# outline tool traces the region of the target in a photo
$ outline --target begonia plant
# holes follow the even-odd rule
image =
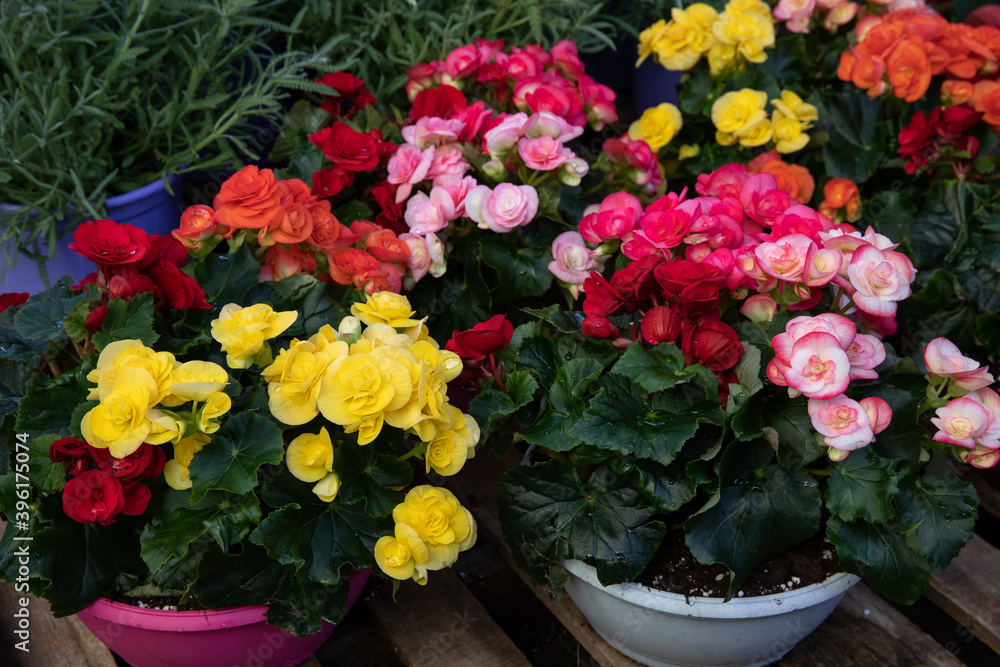
[[[16,294],[0,301],[0,366],[3,370],[0,506],[8,522],[0,540],[0,577],[48,600],[55,616],[73,615],[103,595],[122,601],[153,596],[168,604],[194,603],[205,609],[267,604],[269,623],[301,635],[319,631],[323,619],[335,623],[346,610],[348,577],[367,568],[396,580],[413,579],[422,584],[476,542],[476,522],[448,490],[415,481],[412,463],[443,476],[455,475],[474,453],[480,435],[476,421],[449,402],[448,387],[464,370],[458,354],[440,348],[404,296],[377,291],[352,304],[330,300],[325,284],[308,275],[260,282],[257,270],[246,271],[247,256],[210,255],[189,266],[184,244],[170,236],[150,236],[136,227],[99,219],[76,229],[74,249],[95,262],[95,273],[76,286],[66,278],[29,299]],[[221,209],[234,220],[249,221],[262,210],[246,203]],[[286,218],[300,214],[303,202],[293,196],[282,201]]]
[[[507,350],[492,350],[471,409],[486,434],[502,433],[527,444],[533,453],[502,476],[499,503],[504,533],[518,563],[538,580],[559,589],[568,576],[559,563],[574,558],[595,565],[602,584],[634,580],[648,564],[669,530],[681,530],[692,555],[703,564],[723,563],[731,575],[722,588],[735,596],[754,566],[818,534],[828,536],[843,569],[857,574],[890,599],[910,603],[920,597],[935,568],[945,568],[971,537],[979,500],[970,484],[956,476],[956,464],[991,467],[1000,459],[1000,402],[990,372],[943,337],[932,341],[914,357],[901,357],[893,323],[917,276],[912,263],[887,236],[839,222],[791,197],[771,175],[731,163],[699,177],[694,192],[671,193],[645,207],[628,193],[613,194],[587,211],[571,244],[553,247],[554,261],[565,266],[568,251],[612,253],[605,272],[582,274],[580,311],[553,307],[528,311],[535,319],[514,329]]]

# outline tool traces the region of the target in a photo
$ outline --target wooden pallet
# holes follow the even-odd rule
[[[502,540],[495,500],[498,470],[506,464],[484,451],[454,478],[434,480],[450,487],[476,516],[481,542],[452,570],[433,573],[425,588],[406,582],[392,601],[390,586],[380,582],[370,583],[364,595],[328,643],[299,667],[380,665],[384,667],[495,666],[560,665],[630,667],[639,664],[617,652],[595,633],[567,595],[553,606],[546,591],[515,567],[510,551]],[[869,667],[873,665],[950,667],[1000,665],[1000,551],[976,536],[944,573],[936,573],[922,604],[937,614],[950,616],[955,641],[936,640],[864,584],[856,585],[829,619],[778,663],[784,667]],[[9,585],[0,583],[0,665],[12,667],[60,666],[115,667],[117,659],[74,618],[53,619],[44,600],[31,600],[31,654],[13,650],[11,613],[21,596]],[[1000,492],[971,473],[982,499],[983,511],[1000,517]],[[562,653],[538,653],[539,643],[546,649],[560,643]],[[523,640],[524,626],[536,635],[528,644]],[[981,647],[977,653],[968,648],[974,642]],[[531,605],[532,614],[521,612]]]

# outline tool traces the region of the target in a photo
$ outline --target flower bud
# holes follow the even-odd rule
[[[769,294],[756,294],[747,298],[739,312],[752,321],[758,324],[764,325],[770,322],[778,310],[778,306]]]
[[[348,316],[341,321],[338,327],[338,334],[341,339],[350,344],[357,341],[362,332],[362,325],[360,319],[354,316]]]
[[[496,180],[504,180],[506,174],[506,170],[503,162],[499,158],[494,158],[483,165],[483,172],[490,178]]]

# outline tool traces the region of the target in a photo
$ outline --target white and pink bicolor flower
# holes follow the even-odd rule
[[[975,449],[980,444],[994,449],[1000,447],[1000,443],[997,439],[995,430],[990,434],[993,417],[990,410],[983,404],[969,397],[960,397],[952,400],[946,405],[937,409],[935,417],[930,420],[939,430],[933,437],[934,441],[950,443],[969,449]]]
[[[847,277],[855,291],[852,297],[856,306],[861,310],[876,316],[895,316],[898,302],[906,298],[911,294],[910,284],[915,277],[916,270],[910,260],[901,253],[889,250],[880,250],[874,246],[865,244],[855,250],[847,268]]]
[[[951,379],[954,387],[966,391],[974,391],[988,386],[993,383],[994,377],[988,372],[988,368],[980,366],[978,362],[963,355],[957,346],[946,338],[935,338],[924,349],[924,360],[928,370],[929,379],[933,382],[945,378]]]
[[[839,395],[826,400],[810,398],[807,409],[814,428],[824,437],[825,444],[837,451],[830,453],[832,460],[840,460],[849,452],[867,445],[873,441],[875,432],[868,412],[862,404],[843,395]]]

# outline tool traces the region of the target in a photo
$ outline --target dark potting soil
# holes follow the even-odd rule
[[[657,589],[692,597],[725,597],[729,587],[730,576],[727,568],[720,564],[706,566],[696,560],[684,542],[684,532],[679,528],[669,530],[660,547],[649,564],[635,582]],[[755,568],[739,590],[738,597],[774,594],[817,583],[842,570],[839,565],[835,549],[821,532],[802,543],[764,562]]]
[[[110,591],[103,594],[106,599],[124,604],[151,609],[166,609],[178,611],[202,611],[206,610],[192,595],[182,604],[180,604],[180,596],[140,596],[136,597],[128,596],[115,592]]]

